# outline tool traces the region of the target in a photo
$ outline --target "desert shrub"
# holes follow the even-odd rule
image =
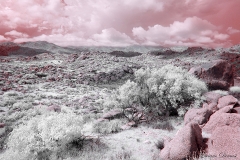
[[[15,91],[8,91],[10,92],[6,92],[5,95],[12,97],[15,97],[19,95],[19,93]]]
[[[57,113],[53,113],[49,115],[45,115],[37,116],[31,119],[26,123],[20,125],[12,131],[8,139],[7,144],[8,151],[6,153],[10,151],[17,154],[25,156],[25,159],[46,159],[51,156],[58,156],[61,152],[61,154],[65,151],[67,151],[69,146],[76,146],[75,144],[79,143],[78,147],[81,147],[82,141],[84,137],[82,133],[83,124],[82,122],[82,118],[76,115],[72,114],[66,114],[62,113],[58,114]]]
[[[124,109],[135,105],[143,107],[147,112],[151,111],[158,112],[158,114],[168,114],[175,111],[180,109],[183,106],[194,104],[195,106],[199,106],[201,99],[202,94],[207,91],[207,87],[205,83],[196,78],[196,77],[180,67],[176,67],[172,65],[167,65],[159,69],[140,69],[135,72],[135,78],[133,82],[129,80],[118,89],[112,98],[114,100],[104,103],[111,107],[116,106]]]
[[[171,125],[171,121],[167,120],[163,121],[157,121],[157,122],[152,124],[152,128],[157,129],[167,130],[170,131],[174,130],[174,128],[172,124]]]
[[[240,87],[238,86],[233,86],[231,87],[230,87],[229,91],[233,93],[240,93]]]
[[[229,94],[234,96],[235,98],[239,99],[240,97],[240,87],[238,86],[232,86],[234,87],[230,87],[229,92]]]
[[[124,124],[122,119],[113,119],[115,120],[107,121],[99,122],[94,124],[93,128],[94,132],[105,134],[113,133],[118,132],[122,130],[121,128],[123,125]]]
[[[220,90],[215,90],[212,92],[214,92],[223,96],[224,96],[228,95],[228,91]]]
[[[121,151],[115,154],[115,155],[110,157],[110,160],[131,160],[132,158],[132,152],[130,151]]]
[[[27,110],[31,108],[33,106],[29,103],[27,103],[20,101],[15,103],[14,103],[12,107],[12,109],[20,109]]]

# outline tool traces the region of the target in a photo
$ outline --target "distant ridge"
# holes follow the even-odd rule
[[[44,41],[38,41],[34,42],[26,42],[18,44],[16,43],[10,42],[6,42],[0,43],[0,56],[20,55],[25,56],[32,56],[43,53],[58,53],[62,54],[64,53],[68,54],[77,52],[79,50],[69,48],[67,47],[62,47],[55,45],[55,44]]]
[[[71,54],[85,52],[97,53],[102,52],[111,54],[117,56],[131,57],[149,53],[150,54],[157,55],[180,54],[201,52],[204,51],[210,51],[215,49],[211,49],[202,47],[195,47],[177,46],[173,47],[151,46],[146,46],[136,45],[123,47],[103,46],[70,46],[64,47],[45,41],[35,41],[33,42],[26,42],[20,43],[6,42],[0,43],[0,56],[20,55],[25,56],[32,56],[43,53],[62,54]],[[229,52],[240,52],[240,45],[236,45],[229,48],[222,49],[222,51]]]
[[[33,42],[26,42],[19,44],[21,47],[25,47],[34,49],[38,49],[47,51],[49,53],[55,53],[66,54],[78,52],[79,50],[73,48],[67,47],[62,47],[52,43],[44,41],[37,41]]]

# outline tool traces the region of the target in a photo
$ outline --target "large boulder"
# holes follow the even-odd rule
[[[226,126],[236,127],[240,127],[240,114],[234,113],[234,105],[230,105],[225,107],[224,107],[213,114],[203,128],[203,132],[204,131],[208,133],[212,133],[216,128]]]
[[[240,114],[240,107],[235,107],[234,109],[233,107],[232,113],[235,113]]]
[[[237,99],[231,95],[226,95],[228,96],[224,96],[220,98],[219,98],[217,107],[219,108],[217,109],[220,109],[226,106],[230,105],[234,105],[238,103],[238,99]]]
[[[201,125],[207,122],[209,118],[213,113],[213,111],[209,109],[207,107],[205,108],[193,108],[188,110],[184,117],[184,121],[185,125],[186,125],[191,122],[196,123],[200,125]]]
[[[240,136],[240,127],[236,127],[224,126],[223,127],[219,127],[214,130],[211,136],[208,140],[207,147],[208,145],[207,154],[207,155],[211,155],[215,157],[217,158],[215,159],[224,159],[239,160],[240,158],[240,142],[239,144]]]
[[[168,141],[164,143],[164,148],[161,150],[160,155],[160,159],[167,160],[180,160],[190,157],[194,154],[198,153],[202,147],[202,141],[203,143],[202,137],[202,133],[201,129],[198,124],[194,123],[190,123],[181,129],[180,129],[177,134],[172,140],[168,140]]]
[[[212,92],[207,92],[203,95],[205,98],[208,104],[209,103],[213,103],[211,102],[218,103],[219,98],[220,98],[223,96],[219,94],[214,92],[215,91],[210,91]]]
[[[189,73],[195,74],[196,76],[206,82],[210,90],[214,90],[218,89],[227,90],[229,89],[229,87],[234,85],[234,70],[233,66],[226,61],[224,60],[219,60],[211,62],[194,67],[189,70]]]

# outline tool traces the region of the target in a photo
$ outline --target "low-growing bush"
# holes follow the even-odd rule
[[[213,92],[221,95],[224,96],[228,95],[228,91],[220,90],[214,90]]]
[[[140,69],[135,72],[135,78],[133,82],[129,80],[119,88],[111,98],[111,100],[104,104],[111,108],[114,107],[119,107],[124,109],[129,107],[136,106],[143,107],[146,112],[153,112],[162,115],[176,114],[177,110],[182,111],[185,110],[180,108],[183,107],[190,106],[190,104],[194,104],[194,106],[199,106],[201,102],[201,95],[207,91],[207,87],[205,83],[201,81],[193,75],[189,73],[185,70],[179,67],[176,67],[172,65],[167,65],[159,69]],[[181,115],[185,115],[182,112]]]
[[[230,87],[229,91],[232,93],[240,93],[240,87],[238,86],[232,86],[234,87]]]
[[[57,157],[61,154],[61,155],[71,147],[75,146],[81,148],[82,142],[84,138],[82,131],[83,125],[81,117],[76,115],[72,113],[71,114],[57,113],[53,113],[49,115],[43,115],[37,116],[31,119],[25,124],[21,124],[16,128],[14,128],[9,137],[7,141],[7,150],[6,154],[15,153],[20,155],[24,155],[23,159],[47,159],[52,156]],[[7,159],[10,155],[3,155]],[[21,160],[21,157],[17,158]]]
[[[238,86],[232,86],[234,87],[230,87],[229,92],[229,94],[234,96],[235,98],[239,99],[240,97],[240,87]]]
[[[108,134],[118,132],[122,130],[121,128],[124,124],[122,119],[113,119],[115,120],[107,121],[99,122],[94,124],[93,128],[94,132],[105,134]]]

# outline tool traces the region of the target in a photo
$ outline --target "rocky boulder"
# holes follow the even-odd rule
[[[189,70],[189,73],[195,74],[196,76],[206,82],[210,90],[214,90],[218,89],[227,90],[229,89],[229,87],[234,85],[234,70],[233,66],[226,61],[222,60],[219,60],[204,64],[194,67]]]
[[[185,125],[186,125],[191,122],[196,123],[200,125],[201,125],[207,122],[209,118],[213,113],[213,111],[207,108],[191,108],[193,109],[189,109],[185,115],[184,117],[184,121]]]
[[[169,140],[165,143],[163,144],[165,145],[163,149],[161,150],[160,155],[160,159],[167,160],[167,159],[176,160],[180,160],[190,157],[194,154],[198,153],[202,147],[202,134],[201,129],[198,124],[194,123],[190,123],[181,129],[180,129],[177,134],[171,141]]]
[[[208,144],[207,155],[212,155],[217,158],[222,159],[231,159],[235,160],[240,159],[240,142],[239,144],[240,136],[240,127],[236,127],[224,126],[215,129],[212,134],[208,141]]]
[[[216,128],[226,126],[236,127],[240,127],[240,115],[235,113],[234,112],[234,105],[231,105],[224,107],[216,112],[211,116],[209,120],[203,128],[203,132],[204,131],[208,133],[212,133]]]
[[[234,109],[233,107],[232,113],[235,113],[240,114],[240,107],[235,107]]]
[[[220,98],[219,98],[217,107],[220,109],[226,106],[230,105],[234,105],[238,103],[238,99],[237,99],[231,95],[226,95],[228,96],[224,96]]]
[[[219,94],[212,91],[210,92],[208,92],[203,95],[205,97],[206,101],[208,104],[214,102],[214,103],[218,103],[218,99],[222,97],[223,96]]]

